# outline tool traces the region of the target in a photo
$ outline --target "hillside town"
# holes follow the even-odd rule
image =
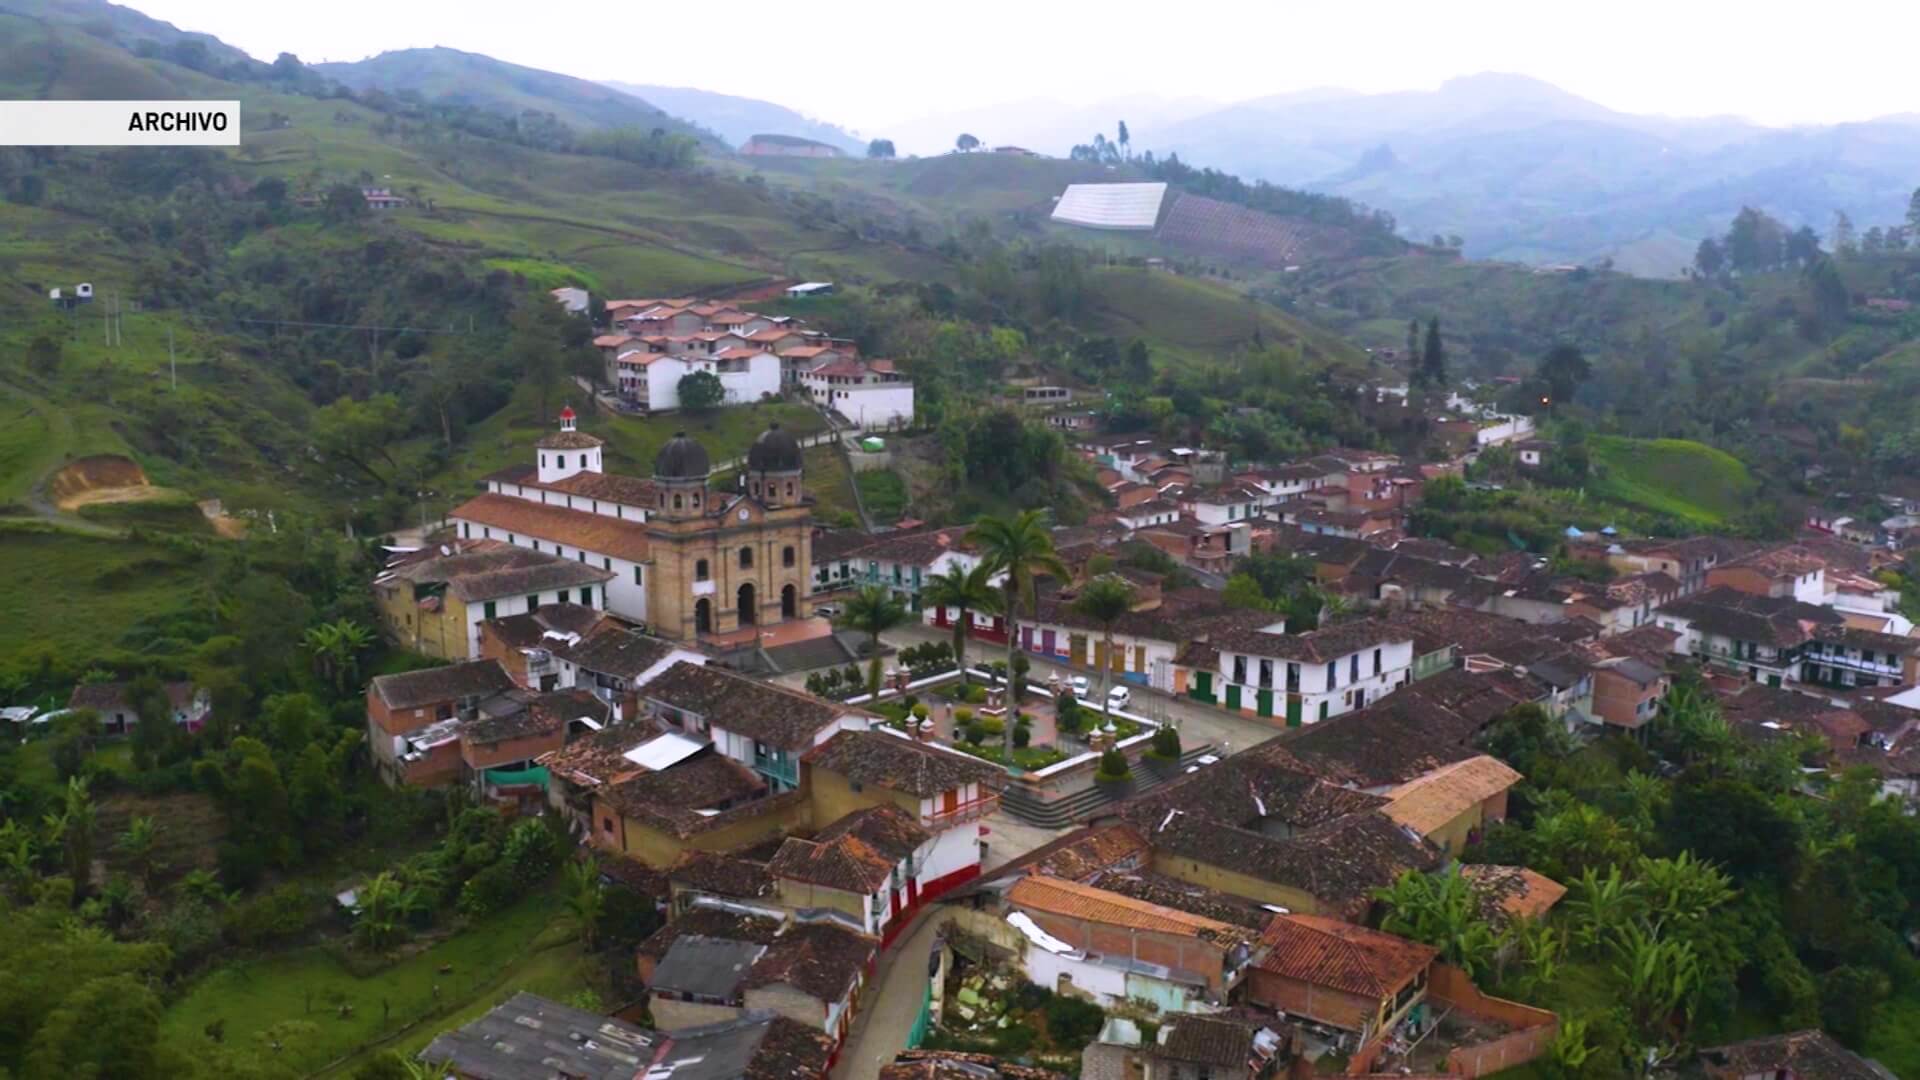
[[[1735,739],[1800,745],[1808,776],[1864,769],[1887,798],[1920,807],[1920,643],[1887,578],[1920,531],[1817,518],[1788,543],[1566,529],[1563,558],[1480,553],[1409,531],[1422,500],[1499,446],[1533,469],[1557,451],[1523,420],[1491,414],[1462,420],[1462,456],[1426,465],[1359,448],[1268,464],[1076,424],[1071,435],[1109,502],[1080,526],[1028,526],[1027,555],[1011,556],[993,523],[909,523],[876,534],[817,523],[800,441],[775,423],[755,438],[732,485],[719,486],[708,450],[684,433],[664,443],[646,477],[608,472],[604,444],[566,407],[521,463],[492,474],[417,545],[395,545],[373,588],[386,636],[441,666],[372,678],[366,689],[366,742],[380,777],[395,787],[462,790],[480,805],[561,823],[609,889],[629,890],[665,918],[632,957],[648,1027],[523,993],[422,1051],[463,1076],[514,1076],[550,1051],[487,1035],[516,1023],[592,1036],[577,1075],[598,1075],[595,1054],[733,1055],[750,1076],[892,1076],[982,1068],[975,1055],[917,1048],[929,1030],[980,1031],[1022,982],[1084,1002],[1106,1020],[1078,1063],[1082,1074],[1218,1068],[1253,1077],[1339,1059],[1346,1075],[1481,1075],[1543,1057],[1561,1030],[1555,1013],[1489,994],[1466,958],[1381,927],[1384,900],[1412,879],[1457,880],[1497,928],[1545,919],[1573,885],[1520,865],[1474,861],[1527,777],[1488,748],[1522,716],[1576,745],[1616,737],[1644,747],[1680,696],[1716,701]],[[715,371],[730,401],[797,391],[849,422],[911,423],[911,386],[824,333],[715,303],[645,300],[608,303],[607,385],[649,409],[672,409],[678,374]],[[1221,586],[1260,559],[1296,567],[1318,600],[1304,627]],[[1795,1054],[1856,1061],[1816,1033],[1701,1052],[1710,1071],[1790,1072]],[[69,707],[98,709],[117,733],[145,721],[113,685],[78,687]],[[166,724],[203,724],[207,696],[181,685]],[[1071,394],[1039,394],[1051,416],[1073,413]],[[1030,599],[1008,584],[1010,564],[1034,575]],[[1161,570],[1120,562],[1145,547]]]
[[[0,10],[17,113],[58,105],[59,131],[0,151],[0,558],[13,573],[0,622],[0,1077],[297,1080],[1883,1080],[1920,1076],[1920,176],[1901,116],[1768,125],[1735,113],[1814,108],[1848,81],[1757,47],[1791,19],[1717,24],[1710,81],[1740,108],[1641,116],[1518,74],[1443,75],[1461,51],[1526,68],[1552,59],[1458,37],[1486,20],[1445,18],[1323,70],[1304,21],[1352,12],[1172,12],[1152,29],[1177,75],[1061,64],[1048,13],[954,21],[933,48],[831,8],[730,18],[716,39],[835,60],[784,82],[696,50],[580,50],[582,31],[646,40],[666,14],[572,10],[507,26],[521,57],[577,60],[576,76],[472,52],[491,15],[436,24],[447,45],[412,47],[406,14],[344,7],[283,36],[358,62],[260,52],[111,3]],[[235,139],[162,146],[80,137],[85,109],[207,97]],[[1616,16],[1566,34],[1596,57],[1646,49]],[[1079,13],[1071,34],[1089,55],[1126,21]],[[1743,67],[1802,73],[1770,107]],[[1633,80],[1704,110],[1654,64]],[[1363,65],[1382,92],[1331,89]]]

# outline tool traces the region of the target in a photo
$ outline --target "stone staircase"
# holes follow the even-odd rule
[[[1084,821],[1110,805],[1152,790],[1180,776],[1201,757],[1214,751],[1209,744],[1185,750],[1176,764],[1143,757],[1134,767],[1132,776],[1126,783],[1114,785],[1096,784],[1054,800],[1039,800],[1014,785],[1002,793],[1001,806],[1014,817],[1026,823],[1045,828],[1063,829]]]

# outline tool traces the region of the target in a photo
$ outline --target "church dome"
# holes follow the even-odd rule
[[[803,463],[802,449],[797,439],[776,421],[755,440],[747,454],[747,466],[749,470],[760,472],[778,472],[801,471]]]
[[[704,447],[683,432],[679,432],[660,449],[654,463],[654,476],[659,479],[674,480],[705,480],[710,472],[710,459]]]

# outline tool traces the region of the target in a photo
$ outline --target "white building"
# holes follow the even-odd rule
[[[587,289],[570,286],[556,288],[550,291],[550,295],[570,314],[583,315],[588,312],[590,305],[590,295]]]
[[[811,368],[800,375],[801,384],[817,404],[834,410],[860,427],[871,428],[911,425],[914,414],[913,385],[901,377],[889,361],[869,361],[839,359]]]
[[[1257,630],[1225,631],[1210,643],[1217,652],[1221,703],[1228,708],[1264,717],[1284,716],[1290,726],[1319,722],[1366,706],[1412,680],[1413,645],[1410,634],[1375,620],[1358,620],[1297,635],[1285,635],[1280,624]]]
[[[679,389],[681,380],[697,372],[713,374],[721,381],[726,405],[751,404],[779,394],[781,387],[780,359],[773,353],[740,344],[710,355],[693,352],[678,354],[655,352],[644,348],[628,350],[616,358],[617,389],[622,396],[656,412],[680,408]]]

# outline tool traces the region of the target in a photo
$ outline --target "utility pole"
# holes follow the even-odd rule
[[[177,365],[175,356],[173,328],[169,327],[168,334],[170,378],[170,389],[177,392]]]

